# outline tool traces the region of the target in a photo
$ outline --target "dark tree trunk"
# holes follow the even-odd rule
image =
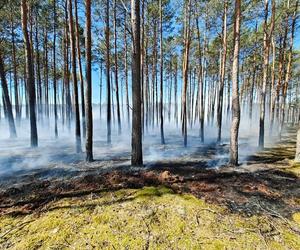
[[[91,161],[93,160],[93,125],[92,104],[92,75],[91,48],[92,44],[91,39],[91,0],[86,0],[86,37],[85,41],[86,61],[86,82],[87,80],[86,89],[86,111],[87,119],[86,123],[87,127],[86,146],[86,160],[90,162]]]
[[[30,122],[31,134],[31,146],[33,147],[37,147],[38,145],[38,136],[37,131],[36,116],[35,105],[36,103],[35,88],[34,71],[32,53],[32,44],[30,38],[28,34],[28,27],[27,29],[28,21],[28,9],[27,2],[26,0],[22,0],[21,3],[22,25],[25,49],[26,62],[27,72],[27,87],[29,103]]]
[[[161,144],[165,144],[164,131],[164,126],[163,107],[164,109],[163,100],[163,62],[164,64],[163,57],[163,17],[162,18],[163,13],[162,4],[162,0],[160,0],[160,128],[161,140]]]
[[[107,0],[106,3],[106,16],[105,20],[106,24],[105,34],[106,52],[106,73],[107,93],[107,143],[110,144],[111,144],[111,95],[110,76],[110,37],[109,32],[110,34],[109,19],[109,0]]]

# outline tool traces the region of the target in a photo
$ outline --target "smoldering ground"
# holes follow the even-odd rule
[[[17,128],[18,137],[14,139],[9,138],[7,123],[4,119],[1,119],[0,130],[4,132],[0,136],[0,178],[3,179],[9,176],[27,175],[28,174],[46,170],[47,175],[60,175],[60,172],[54,170],[61,169],[70,172],[80,169],[93,169],[98,168],[107,170],[130,165],[131,143],[131,130],[130,125],[127,121],[124,113],[122,121],[122,133],[118,134],[118,128],[116,123],[112,123],[112,142],[109,146],[106,141],[106,127],[105,112],[103,112],[100,120],[99,113],[99,106],[94,106],[94,155],[95,161],[92,163],[84,163],[84,154],[77,154],[75,150],[75,135],[73,123],[72,121],[70,131],[65,125],[64,127],[60,118],[58,122],[58,130],[59,136],[55,139],[54,132],[53,119],[43,121],[38,123],[39,148],[29,148],[30,132],[29,121],[23,118],[20,124]],[[222,138],[222,143],[216,143],[217,133],[217,128],[214,122],[205,123],[205,142],[201,144],[199,136],[199,124],[197,120],[192,124],[189,124],[188,131],[188,146],[184,148],[181,132],[181,126],[180,121],[176,121],[172,118],[169,120],[166,113],[164,127],[166,144],[161,146],[160,139],[160,132],[156,125],[149,125],[144,127],[143,142],[144,163],[145,167],[152,166],[161,163],[178,163],[191,162],[198,163],[200,168],[218,168],[227,164],[229,152],[230,116],[223,115]],[[248,118],[242,113],[239,138],[239,155],[241,165],[251,155],[257,151],[258,131],[258,112],[254,109],[254,119],[250,122]],[[266,136],[266,141],[270,144],[278,138]],[[82,138],[82,150],[84,150],[84,138]]]

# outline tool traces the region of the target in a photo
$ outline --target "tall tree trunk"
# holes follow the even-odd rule
[[[240,114],[239,91],[239,61],[240,39],[240,34],[241,12],[241,0],[237,0],[235,1],[234,36],[234,46],[232,72],[232,118],[230,144],[230,156],[229,163],[236,166],[238,165],[238,137],[240,121]]]
[[[183,79],[182,100],[182,132],[184,139],[184,145],[186,148],[187,144],[187,99],[186,101],[187,96],[188,82],[189,62],[189,58],[190,40],[190,0],[185,1],[185,22],[184,27],[185,25],[184,38],[184,48],[183,69]]]
[[[223,107],[223,94],[224,90],[225,72],[226,64],[227,44],[227,7],[228,5],[227,0],[225,0],[224,3],[223,25],[223,46],[222,53],[221,66],[220,83],[218,99],[217,115],[218,133],[217,142],[221,142],[222,121]]]
[[[17,73],[16,50],[15,37],[15,33],[13,21],[11,21],[11,27],[12,45],[12,52],[13,66],[14,84],[14,88],[15,106],[16,120],[18,125],[19,125],[21,118],[20,112],[19,97],[18,76]]]
[[[121,132],[121,118],[120,109],[119,92],[118,73],[118,61],[117,38],[117,6],[116,0],[114,0],[113,12],[114,24],[114,52],[115,74],[115,81],[116,93],[117,111],[118,130],[118,133],[120,136]],[[125,21],[126,23],[126,20]]]
[[[38,136],[37,131],[36,116],[35,107],[36,101],[35,92],[35,88],[34,71],[32,53],[32,46],[30,38],[28,32],[28,9],[27,2],[26,0],[22,0],[21,3],[22,26],[25,49],[26,64],[27,70],[27,88],[29,100],[30,125],[31,133],[31,146],[33,147],[37,147],[38,145]]]
[[[54,98],[54,127],[55,137],[58,138],[58,131],[57,120],[58,116],[57,111],[57,88],[56,69],[56,29],[57,15],[56,10],[56,0],[53,0],[53,11],[54,15],[53,32],[53,82],[54,94],[53,92]]]
[[[162,0],[160,0],[160,41],[160,128],[161,140],[161,144],[165,144],[164,131],[164,126],[163,109],[163,68],[163,62],[164,64],[163,57],[163,17]]]
[[[72,72],[74,97],[75,115],[75,127],[76,147],[76,152],[79,153],[81,152],[81,142],[80,121],[79,105],[78,96],[78,84],[77,80],[76,63],[76,54],[75,39],[73,13],[72,0],[69,0],[69,6],[68,4],[69,9],[69,13],[70,43],[71,48],[72,66]]]
[[[175,122],[177,127],[178,125],[178,104],[177,89],[178,83],[177,79],[178,73],[178,63],[177,56],[175,56],[175,61],[174,78],[174,116]]]
[[[65,22],[64,27],[65,25],[64,32],[64,41],[63,45],[64,63],[64,69],[63,73],[64,77],[64,86],[63,90],[65,95],[65,109],[67,127],[70,132],[71,126],[71,117],[72,113],[71,102],[70,87],[69,68],[69,44],[68,35],[69,31],[68,26],[68,0],[65,0]]]
[[[77,57],[79,72],[80,83],[81,95],[81,103],[82,119],[81,124],[82,122],[82,130],[83,138],[87,137],[86,136],[86,126],[85,109],[84,90],[84,82],[82,70],[81,56],[80,41],[79,27],[78,20],[78,12],[77,1],[79,0],[75,0],[74,2],[75,6],[74,5],[75,13],[75,21],[76,39]]]
[[[140,31],[140,0],[131,0],[131,12],[132,34],[132,107],[132,145],[131,164],[134,166],[139,166],[143,164],[142,145],[142,132],[141,109],[141,66]]]
[[[39,20],[38,19],[38,10],[36,6],[35,15],[35,42],[36,66],[36,70],[37,88],[37,101],[38,119],[40,121],[42,121],[42,98],[42,84],[41,79],[40,60],[39,39],[39,35],[38,24]]]
[[[130,121],[130,117],[129,100],[128,82],[128,68],[127,63],[128,65],[127,52],[127,18],[126,11],[125,9],[124,16],[124,54],[125,52],[124,58],[124,62],[125,80],[125,86],[126,98],[126,102],[127,118],[128,126],[129,128]]]
[[[260,112],[259,133],[259,146],[261,149],[264,148],[265,123],[265,109],[267,82],[269,60],[269,58],[270,38],[272,34],[274,26],[273,22],[271,23],[270,32],[269,34],[267,25],[268,19],[268,14],[269,0],[265,0],[265,15],[263,28],[264,30],[263,54],[263,80],[260,101]],[[275,14],[273,10],[272,15],[274,15]]]
[[[109,0],[107,0],[106,3],[106,16],[105,21],[106,25],[105,32],[106,54],[106,74],[107,92],[107,143],[110,144],[111,144],[111,98],[110,69],[110,36],[109,17]]]
[[[8,121],[9,124],[10,138],[16,138],[17,136],[14,119],[13,115],[12,106],[9,95],[8,87],[6,78],[5,73],[4,62],[1,49],[0,50],[0,77],[2,85],[3,97],[5,105]]]
[[[92,75],[91,48],[92,44],[91,39],[91,0],[86,0],[86,36],[85,40],[86,62],[86,82],[87,80],[86,89],[86,111],[87,119],[86,123],[87,127],[86,146],[86,160],[90,162],[91,161],[93,160],[93,125],[92,104]]]

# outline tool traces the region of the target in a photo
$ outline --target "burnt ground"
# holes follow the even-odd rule
[[[32,213],[47,207],[47,203],[67,197],[82,197],[93,194],[126,188],[141,188],[147,186],[165,186],[170,188],[176,193],[189,193],[210,203],[225,205],[230,212],[241,213],[246,216],[268,213],[274,216],[289,218],[291,214],[300,211],[300,187],[299,170],[294,171],[290,160],[294,158],[295,146],[295,130],[290,128],[280,141],[247,158],[242,165],[236,168],[224,165],[217,169],[209,168],[207,161],[175,161],[158,162],[143,168],[133,168],[125,165],[103,171],[96,167],[85,170],[71,171],[62,168],[46,169],[21,176],[13,176],[0,180],[0,215],[7,214],[15,215]],[[194,154],[207,154],[211,151],[226,153],[222,146],[210,145],[203,152],[203,148]],[[97,166],[97,162],[93,162],[94,166]]]

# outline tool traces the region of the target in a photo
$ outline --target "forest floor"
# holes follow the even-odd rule
[[[300,165],[293,162],[295,151],[295,129],[289,128],[279,141],[248,157],[241,166],[234,168],[225,165],[219,168],[210,168],[206,161],[163,161],[151,164],[144,168],[134,168],[124,165],[100,171],[96,161],[93,167],[85,170],[69,171],[60,168],[51,170],[47,169],[22,176],[14,176],[0,180],[0,249],[7,249],[300,249]],[[200,148],[195,154],[209,155],[216,147]],[[222,154],[222,146],[217,153]]]

